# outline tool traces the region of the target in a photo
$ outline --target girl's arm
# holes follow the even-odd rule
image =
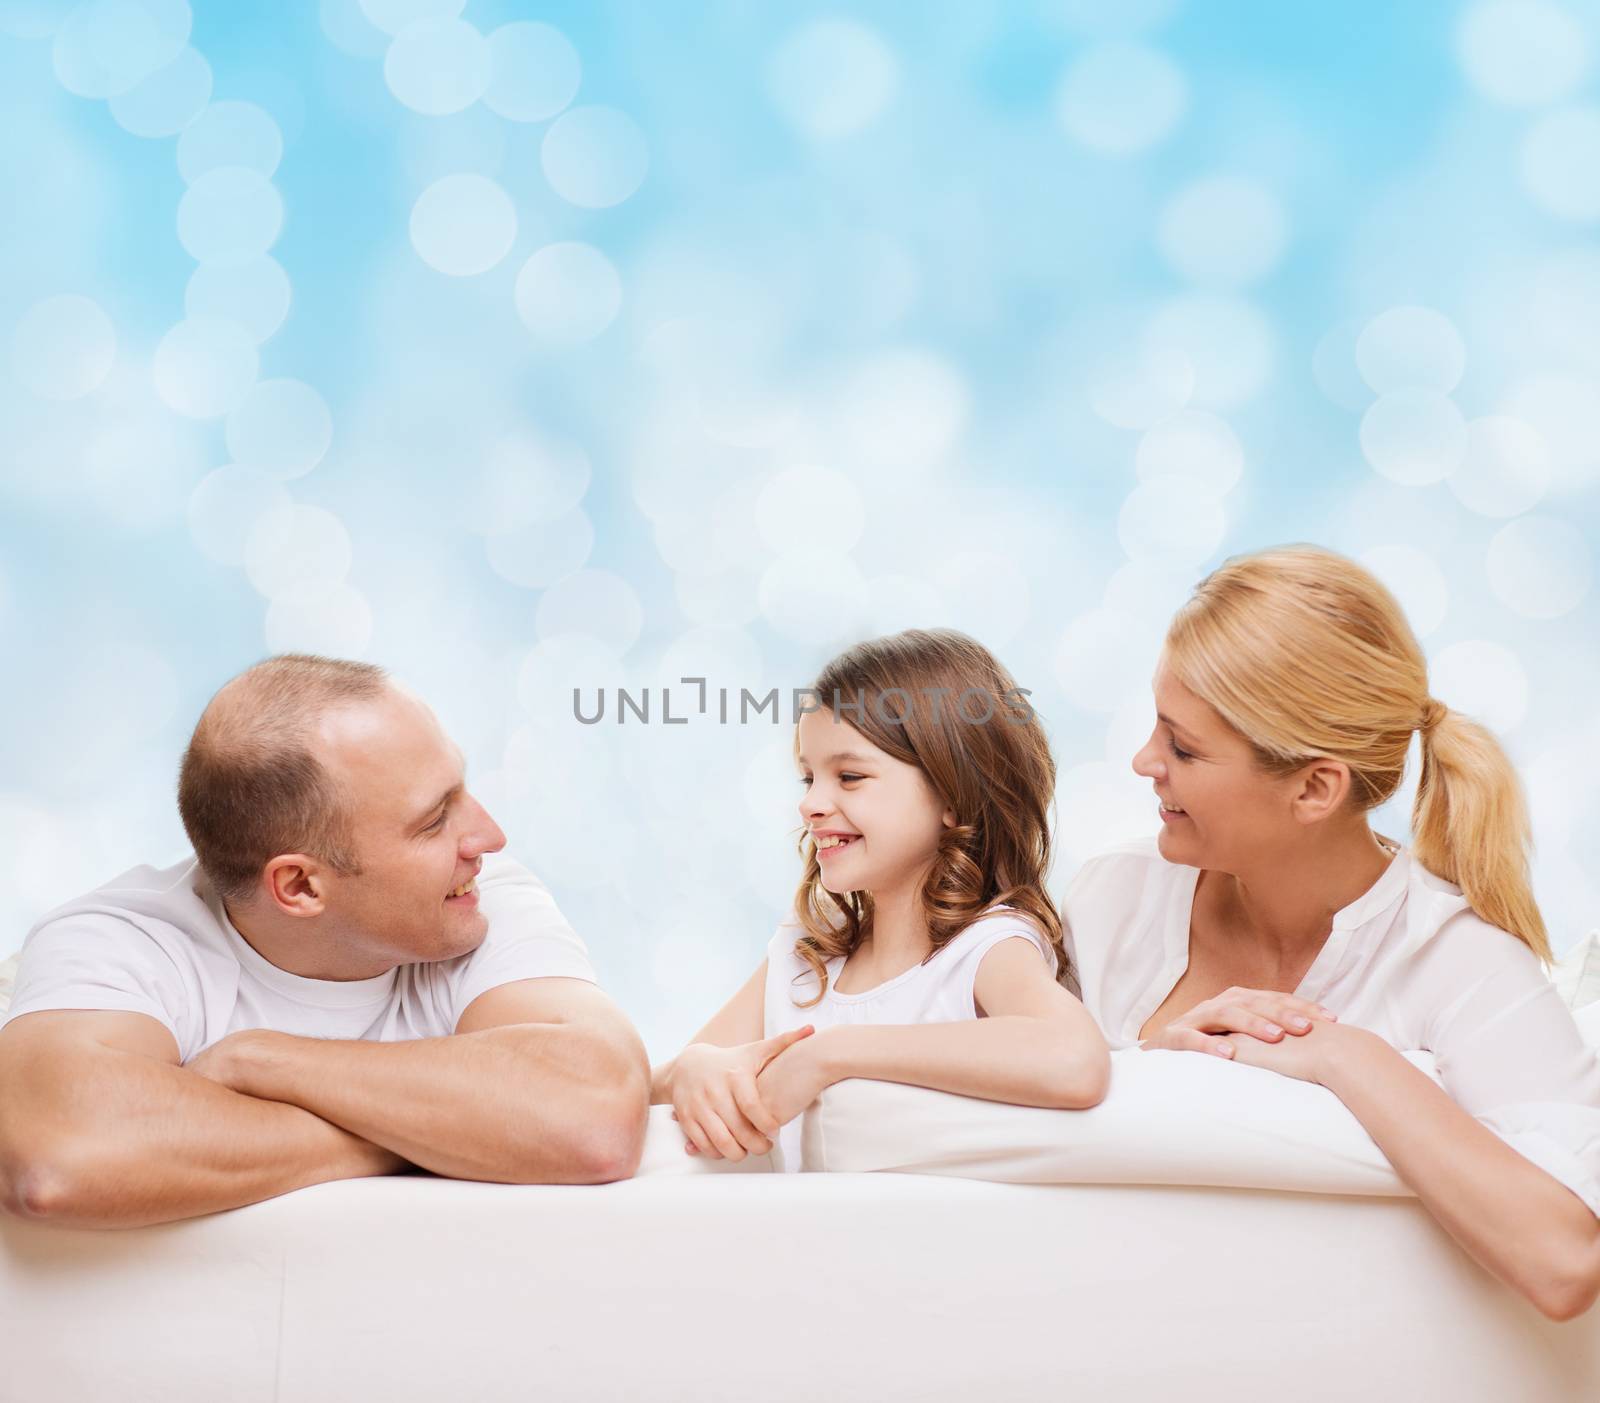
[[[1058,1109],[1084,1109],[1099,1103],[1109,1087],[1110,1061],[1106,1042],[1081,1002],[1056,983],[1031,940],[1020,936],[1000,941],[983,956],[973,989],[982,1017],[952,1022],[881,1026],[847,1025],[822,1029],[769,1063],[757,1081],[764,1103],[784,1123],[805,1109],[830,1084],[853,1077],[899,1082],[990,1100]]]
[[[689,1046],[708,1044],[719,1047],[731,1047],[760,1041],[764,1030],[764,992],[768,961],[764,959],[753,975],[691,1040]],[[652,1068],[651,1089],[651,1104],[666,1104],[672,1101],[671,1078],[681,1054]]]

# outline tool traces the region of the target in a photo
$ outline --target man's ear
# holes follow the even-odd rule
[[[1291,802],[1291,810],[1301,823],[1314,823],[1323,820],[1343,806],[1349,794],[1351,785],[1349,768],[1342,761],[1319,757],[1301,770]]]
[[[279,855],[270,860],[263,869],[262,889],[273,909],[280,914],[301,918],[321,915],[325,905],[327,878],[325,865],[309,855],[296,853]]]

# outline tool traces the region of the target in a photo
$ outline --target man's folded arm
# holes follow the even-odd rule
[[[293,1103],[442,1176],[511,1183],[595,1183],[627,1178],[640,1162],[648,1106],[649,1066],[639,1035],[610,998],[588,980],[547,977],[512,981],[479,994],[463,1012],[454,1035],[393,1042],[308,1039],[272,1033],[247,1034],[223,1076],[247,1094]]]
[[[408,1167],[403,1158],[295,1105],[252,1098],[180,1066],[178,1047],[169,1028],[145,1013],[50,1009],[23,1015],[0,1029],[0,1206],[12,1214],[77,1227],[130,1227],[170,1221],[237,1207],[328,1180],[399,1172]]]

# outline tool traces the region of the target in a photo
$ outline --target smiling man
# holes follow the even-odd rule
[[[139,867],[46,915],[27,937],[0,1049],[0,1200],[9,1212],[75,1226],[137,1226],[232,1208],[326,1180],[424,1169],[451,1177],[518,1183],[611,1181],[631,1175],[642,1152],[650,1070],[637,1032],[597,984],[584,946],[537,877],[502,855],[506,837],[466,788],[462,757],[423,702],[371,665],[291,654],[264,661],[228,683],[207,706],[182,762],[178,803],[195,855],[169,868]]]

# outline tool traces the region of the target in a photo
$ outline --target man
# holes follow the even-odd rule
[[[584,947],[538,879],[499,853],[506,837],[465,787],[463,760],[427,707],[372,665],[289,654],[260,663],[225,685],[205,710],[182,762],[178,805],[196,856],[164,871],[142,866],[47,915],[28,936],[0,1046],[0,1200],[9,1212],[75,1226],[139,1226],[235,1207],[326,1180],[401,1172],[414,1165],[445,1176],[505,1182],[602,1182],[631,1176],[642,1152],[650,1072],[638,1033],[597,985]]]

